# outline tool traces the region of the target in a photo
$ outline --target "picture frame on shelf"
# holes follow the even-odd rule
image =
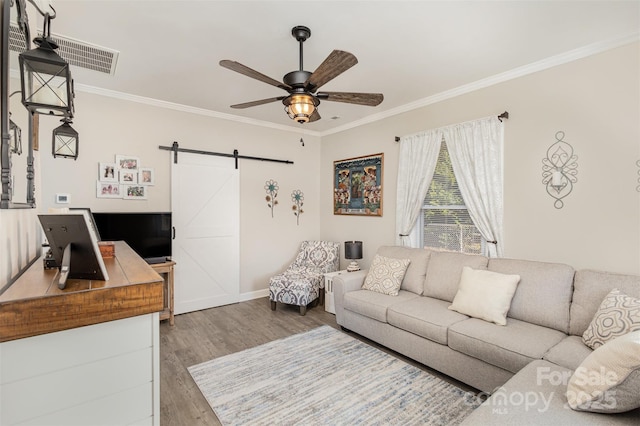
[[[153,168],[140,168],[138,172],[138,181],[137,183],[141,185],[148,185],[150,186],[155,185],[155,173]]]
[[[133,170],[137,171],[140,166],[140,160],[138,157],[126,155],[116,155],[115,160],[118,169],[125,170]]]
[[[97,183],[97,187],[96,198],[122,198],[122,190],[121,185],[117,183],[105,182],[99,180],[95,183]]]
[[[147,200],[147,186],[143,185],[136,184],[134,185],[123,185],[122,192],[122,198],[131,200],[135,199],[142,200]]]
[[[115,163],[111,163],[99,162],[98,180],[102,182],[118,182],[118,171]]]
[[[383,179],[384,153],[370,155],[334,161],[334,215],[382,216],[383,208]]]

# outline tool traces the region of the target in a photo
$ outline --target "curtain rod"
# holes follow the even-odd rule
[[[506,111],[496,117],[502,122],[504,118],[505,119],[509,119],[509,113],[510,112]],[[396,141],[394,142],[399,142],[401,137],[395,136],[394,140]]]
[[[171,147],[165,146],[159,146],[159,149],[164,150],[173,151],[174,155],[174,163],[178,164],[178,152],[182,152],[206,155],[210,155],[217,156],[233,158],[235,159],[235,168],[238,169],[238,159],[243,159],[265,161],[282,163],[289,164],[294,164],[294,162],[289,160],[283,160],[259,157],[239,155],[238,150],[234,149],[233,154],[214,152],[182,148],[179,148],[178,142],[174,141]]]

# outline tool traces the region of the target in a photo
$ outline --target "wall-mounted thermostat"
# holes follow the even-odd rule
[[[56,201],[54,201],[58,204],[66,204],[70,203],[70,194],[66,193],[57,193],[55,197],[56,197]]]

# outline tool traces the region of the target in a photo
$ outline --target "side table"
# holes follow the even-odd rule
[[[324,278],[325,282],[324,284],[325,300],[325,310],[330,313],[335,314],[335,303],[333,285],[333,278],[337,276],[342,274],[347,273],[347,270],[339,270],[341,271],[332,272],[324,274]]]
[[[173,261],[169,261],[162,263],[149,265],[164,279],[164,294],[163,298],[164,302],[163,307],[165,308],[159,313],[160,320],[169,319],[170,326],[174,326],[174,265],[177,263]]]

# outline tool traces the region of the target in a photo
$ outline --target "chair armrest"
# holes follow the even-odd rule
[[[339,275],[333,278],[334,301],[336,314],[336,320],[339,325],[343,325],[343,317],[344,295],[345,293],[361,289],[368,271],[369,270],[361,270],[359,271],[351,272]]]

